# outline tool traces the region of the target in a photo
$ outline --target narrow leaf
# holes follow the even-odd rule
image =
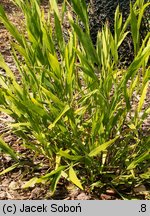
[[[1,148],[4,152],[5,153],[9,154],[15,161],[18,161],[17,155],[15,153],[9,146],[8,144],[4,142],[2,138],[0,136],[0,150]]]
[[[16,163],[14,164],[1,172],[0,171],[0,176],[5,174],[11,171],[20,165],[18,164],[20,163]]]
[[[91,157],[98,155],[100,152],[105,150],[106,149],[117,140],[119,136],[115,137],[114,139],[110,140],[109,141],[102,144],[94,149],[88,154],[90,158]]]
[[[82,185],[75,172],[73,168],[71,167],[70,166],[69,173],[69,178],[71,182],[72,180],[72,183],[76,185],[78,187],[83,190],[83,189]]]
[[[51,129],[54,127],[55,127],[56,124],[66,112],[70,109],[69,105],[66,105],[65,107],[59,115],[52,124],[49,125],[48,128]]]
[[[33,178],[26,182],[22,187],[24,189],[31,187],[35,187],[33,186],[37,183],[38,179],[37,177],[33,177]]]
[[[147,159],[150,159],[150,150],[149,150],[145,152],[135,159],[135,160],[131,162],[127,168],[127,170],[132,170],[133,169],[140,163]]]

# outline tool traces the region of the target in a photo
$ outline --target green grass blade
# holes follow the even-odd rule
[[[69,177],[70,181],[82,190],[83,190],[82,184],[81,183],[76,174],[76,173],[72,167],[72,165],[69,169]]]
[[[22,35],[18,30],[9,20],[6,15],[2,6],[0,4],[0,21],[1,19],[6,28],[11,34],[18,42],[22,47],[24,47],[22,38],[24,37]]]
[[[54,126],[55,128],[56,123],[60,120],[63,115],[67,113],[66,112],[70,109],[70,106],[68,105],[66,105],[59,115],[52,124],[51,124],[47,127],[51,130]]]
[[[150,150],[148,150],[142,154],[136,158],[136,159],[131,162],[127,168],[127,170],[131,170],[134,169],[134,168],[145,160],[149,160],[150,158]]]
[[[32,187],[38,182],[38,178],[36,177],[34,177],[32,178],[23,185],[22,188],[25,189],[31,187]]]
[[[50,187],[52,195],[53,195],[56,189],[58,183],[62,175],[62,171],[61,171],[57,173],[56,173],[52,179]]]
[[[137,112],[139,113],[141,110],[144,103],[144,101],[146,97],[147,91],[149,84],[149,82],[147,82],[143,87],[142,93],[138,104]]]
[[[105,150],[117,140],[119,136],[115,137],[114,139],[110,140],[109,141],[102,144],[91,151],[88,155],[89,157],[93,157],[97,155],[101,152]]]
[[[84,157],[76,155],[71,155],[69,154],[65,151],[60,150],[58,153],[59,155],[68,159],[72,161],[74,161],[72,160],[78,161],[80,160]]]
[[[19,166],[19,163],[16,163],[11,166],[7,168],[1,172],[0,171],[0,176],[5,174],[13,170]]]
[[[10,148],[8,144],[4,142],[2,138],[0,136],[0,149],[2,149],[4,153],[8,154],[16,161],[18,161],[18,158],[15,152],[13,152],[15,151],[11,149],[13,148]]]

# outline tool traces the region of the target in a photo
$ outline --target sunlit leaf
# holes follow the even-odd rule
[[[150,150],[148,150],[142,154],[136,158],[134,158],[136,159],[132,161],[127,168],[127,170],[132,170],[133,169],[142,162],[147,159],[150,159]]]
[[[33,178],[26,182],[22,187],[24,189],[31,187],[34,187],[38,180],[38,178],[37,177],[33,177]]]
[[[115,139],[109,140],[110,141],[104,143],[100,145],[94,149],[88,154],[90,156],[88,157],[93,157],[97,155],[101,152],[105,150],[111,145],[118,139],[118,136],[114,138]]]
[[[13,170],[20,165],[18,164],[20,163],[15,163],[17,164],[14,164],[11,166],[5,169],[1,172],[0,171],[0,176],[5,174]]]
[[[70,181],[78,187],[83,190],[82,184],[81,183],[76,174],[76,173],[72,167],[70,167],[69,170],[69,177]]]

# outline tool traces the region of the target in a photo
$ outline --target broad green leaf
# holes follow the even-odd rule
[[[76,115],[83,116],[84,114],[87,110],[89,105],[85,105],[87,106],[83,106],[75,110],[74,113]]]
[[[48,118],[48,115],[45,109],[41,107],[41,104],[40,106],[36,104],[35,103],[35,99],[33,104],[32,100],[33,102],[33,97],[31,101],[29,101],[29,100],[25,102],[22,103],[22,106],[23,104],[26,108],[26,110],[27,110],[31,113],[32,111],[32,115],[35,114],[40,114],[38,115],[42,116],[46,115]]]
[[[13,128],[26,127],[30,127],[32,125],[28,122],[23,122],[19,123],[10,123],[10,126]]]
[[[101,152],[105,150],[117,140],[119,136],[115,137],[114,139],[110,140],[109,141],[102,144],[91,151],[88,155],[90,157],[96,156],[97,155]]]
[[[77,160],[78,161],[82,159],[83,157],[82,156],[72,155],[69,154],[65,151],[60,150],[58,153],[59,155],[66,158],[71,160],[75,160],[76,161]]]
[[[83,97],[81,98],[83,99],[81,99],[83,103],[87,101],[87,99],[91,98],[93,96],[98,94],[99,93],[98,89],[93,89],[95,90],[91,91]]]
[[[56,13],[54,11],[55,23],[55,32],[59,46],[61,51],[64,51],[64,42],[62,30],[61,25],[61,23]]]
[[[90,37],[88,34],[83,32],[79,26],[72,22],[71,23],[71,24],[73,27],[75,31],[78,36],[79,40],[80,40],[87,55],[87,57],[90,61],[94,63],[98,63],[98,60],[95,48],[94,47],[94,46]]]
[[[56,76],[61,79],[61,72],[60,63],[59,63],[57,58],[53,55],[49,53],[49,62],[52,69]]]
[[[50,0],[50,2],[53,12],[54,10],[58,18],[59,16],[60,18],[58,7],[57,1],[55,0]]]
[[[115,19],[114,23],[115,35],[115,43],[116,45],[119,39],[121,29],[122,21],[121,23],[122,19],[122,16],[119,12],[119,6],[117,6],[117,8],[115,12]]]
[[[145,9],[150,6],[150,2],[147,3],[142,6],[142,8],[140,8],[138,17],[138,21],[137,25],[138,31],[140,29],[141,23]],[[149,25],[149,24],[148,23],[148,25]]]
[[[80,68],[84,71],[82,72],[84,72],[89,76],[95,80],[98,81],[98,79],[96,75],[94,70],[96,69],[94,68],[93,68],[91,64],[88,60],[85,54],[84,54],[76,49],[75,50],[81,62],[81,64],[76,66]]]
[[[52,170],[50,173],[44,174],[46,175],[39,177],[42,179],[49,179],[50,178],[57,173],[59,173],[59,172],[64,170],[66,167],[67,166],[59,166],[56,170]]]
[[[42,108],[44,107],[36,100],[36,99],[32,97],[31,100],[34,104]]]
[[[142,91],[142,92],[138,105],[137,111],[140,112],[142,108],[144,101],[146,97],[147,91],[149,84],[149,82],[147,82],[144,87]]]
[[[0,53],[0,64],[1,68],[3,68],[6,72],[7,75],[9,75],[7,76],[11,78],[14,86],[18,91],[18,92],[22,92],[22,89],[21,88],[16,81],[16,77],[15,76],[11,70],[5,62],[4,59]]]
[[[37,177],[33,177],[33,178],[26,182],[22,187],[24,189],[31,187],[35,187],[33,186],[38,182],[38,178]]]
[[[130,7],[131,21],[131,32],[133,40],[134,45],[134,49],[135,57],[138,51],[138,47],[137,47],[139,44],[139,40],[138,42],[139,38],[138,36],[139,34],[137,26],[137,20],[135,12],[132,6],[131,1],[130,3]]]
[[[131,32],[128,31],[126,32],[122,35],[121,36],[119,42],[118,40],[117,48],[119,48],[122,43],[127,35]]]
[[[131,130],[136,130],[136,126],[132,123],[128,125]]]
[[[148,43],[147,46],[146,45],[142,51],[140,50],[138,54],[135,58],[133,62],[132,62],[128,68],[126,75],[125,82],[126,82],[131,78],[129,77],[133,77],[137,71],[141,66],[146,59],[149,55],[150,51],[150,43]],[[145,43],[145,41],[143,41],[143,46]]]
[[[82,190],[83,190],[82,184],[81,183],[76,174],[76,173],[72,167],[70,167],[69,170],[69,177],[70,181]]]
[[[41,87],[41,88],[43,91],[53,102],[62,107],[64,107],[64,103],[55,95],[53,93],[42,86]]]
[[[55,166],[55,170],[57,170],[61,163],[61,156],[60,155],[56,155],[55,163],[56,165]]]
[[[150,168],[148,168],[148,171],[142,174],[140,174],[140,177],[143,179],[150,179]]]
[[[150,159],[150,150],[148,150],[136,158],[135,159],[135,160],[131,162],[127,168],[127,170],[131,170],[134,169],[134,168],[145,160],[148,159]]]
[[[48,128],[51,129],[54,127],[55,127],[56,123],[60,120],[63,115],[67,113],[66,112],[70,109],[69,105],[66,105],[59,115],[52,124],[49,125]]]

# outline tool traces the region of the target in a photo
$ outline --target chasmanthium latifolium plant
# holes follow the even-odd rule
[[[150,4],[139,0],[130,5],[130,13],[124,22],[118,6],[114,16],[114,33],[111,32],[107,22],[97,33],[96,45],[92,42],[87,6],[85,1],[72,0],[71,2],[64,1],[60,7],[56,0],[49,1],[49,14],[45,14],[36,0],[25,1],[16,0],[12,1],[22,10],[25,18],[25,32],[21,32],[11,22],[0,5],[0,19],[11,35],[12,56],[20,77],[18,82],[16,76],[0,55],[0,66],[5,72],[5,76],[0,74],[0,111],[12,117],[13,121],[9,125],[14,133],[22,139],[22,143],[26,148],[31,150],[35,156],[42,155],[50,160],[50,168],[45,175],[39,178],[35,177],[25,184],[24,189],[36,183],[50,181],[51,189],[53,193],[61,177],[65,178],[83,190],[84,185],[96,186],[105,184],[105,180],[109,178],[114,185],[127,181],[133,182],[139,178],[138,169],[143,170],[143,174],[147,172],[145,162],[149,160],[149,136],[142,136],[142,126],[150,111],[149,107],[143,108],[149,84],[149,68],[148,64],[150,49],[150,32],[145,37],[140,43],[140,24],[145,10]],[[118,51],[129,33],[131,34],[134,48],[134,58],[127,68],[120,67],[121,56]],[[0,174],[3,174],[19,166],[22,156],[5,143],[0,137],[0,148],[17,162]],[[133,102],[137,94],[138,100],[133,108]],[[67,29],[65,26],[66,22],[69,24]]]

